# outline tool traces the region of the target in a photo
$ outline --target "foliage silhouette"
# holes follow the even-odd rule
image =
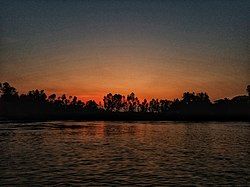
[[[70,96],[68,97],[64,94],[58,97],[54,94],[47,96],[44,90],[34,90],[30,91],[26,94],[19,95],[16,89],[6,82],[0,84],[0,117],[7,119],[44,119],[76,119],[111,120],[245,120],[249,121],[250,111],[250,85],[248,85],[246,90],[248,95],[238,96],[231,99],[225,98],[211,102],[207,93],[201,92],[202,93],[187,92],[183,93],[182,99],[175,99],[172,101],[164,99],[159,100],[154,98],[149,101],[145,99],[140,102],[140,101],[133,92],[126,97],[120,94],[114,94],[110,93],[103,97],[103,107],[101,104],[97,104],[94,100],[90,100],[85,103],[80,100],[75,96]]]

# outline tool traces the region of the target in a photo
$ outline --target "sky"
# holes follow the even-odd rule
[[[113,0],[85,0],[48,0],[30,1],[20,0],[10,1],[1,1],[0,12],[0,82],[8,82],[22,93],[35,89],[43,89],[48,93],[74,95],[83,100],[93,99],[100,101],[108,92],[126,95],[133,92],[140,98],[165,98],[169,99],[180,98],[185,91],[195,92],[206,91],[212,100],[244,94],[247,86],[250,82],[249,30],[250,22],[250,1],[246,0],[191,1],[173,0]]]

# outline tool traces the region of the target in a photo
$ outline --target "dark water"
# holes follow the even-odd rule
[[[163,122],[50,122],[42,123],[0,123],[0,186],[5,184],[12,185],[69,185],[106,185],[110,186],[123,185],[131,186],[136,185],[179,185],[183,184],[206,185],[212,184],[223,185],[250,185],[250,124],[241,122],[211,122],[207,123]]]

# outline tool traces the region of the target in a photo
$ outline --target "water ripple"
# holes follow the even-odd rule
[[[22,185],[36,185],[40,186],[55,185],[118,186],[122,185],[131,186],[138,185],[143,186],[152,185],[156,186],[169,185],[233,185],[248,186],[250,179],[250,140],[250,123],[222,123],[212,122],[202,123],[180,122],[90,122],[58,121],[56,122],[16,123],[0,123],[0,185]]]

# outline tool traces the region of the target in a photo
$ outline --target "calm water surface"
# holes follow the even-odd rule
[[[130,186],[137,185],[179,185],[184,184],[207,185],[211,184],[224,185],[239,185],[250,186],[250,123],[220,122],[197,123],[173,122],[64,122],[6,123],[1,122],[0,127],[0,185],[57,185],[92,185],[111,186],[126,185]]]

